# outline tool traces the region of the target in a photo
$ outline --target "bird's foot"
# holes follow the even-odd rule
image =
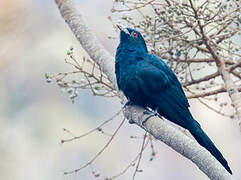
[[[128,106],[129,106],[133,105],[133,101],[132,103],[128,98],[128,101],[125,103],[124,108]]]
[[[159,116],[158,109],[157,107],[154,111],[152,111],[148,110],[148,109],[143,112],[143,114],[147,115],[158,116]]]
[[[131,119],[129,119],[128,123],[129,121],[129,124],[134,124],[135,122]]]
[[[154,116],[158,116],[158,117],[162,118],[160,114],[158,112],[158,108],[157,108],[153,111],[148,110],[148,109],[143,112],[144,115],[150,115],[147,117],[142,121],[142,125],[144,125],[148,119],[149,119]]]

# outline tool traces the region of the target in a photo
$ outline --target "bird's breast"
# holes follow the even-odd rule
[[[128,98],[134,103],[138,105],[145,106],[148,101],[148,99],[144,94],[141,89],[138,83],[138,80],[136,74],[136,70],[137,64],[145,60],[145,54],[144,54],[140,52],[133,52],[127,51],[129,52],[119,50],[116,55],[116,60],[118,63],[118,73],[119,71],[118,77],[118,81],[119,89],[122,90],[126,97]]]
[[[136,90],[137,87],[135,75],[135,65],[133,64],[134,65],[123,66],[121,67],[120,72],[120,84],[124,85],[122,86],[123,90],[130,90],[128,89]]]
[[[131,64],[126,68],[122,68],[120,72],[120,77],[119,82],[120,80],[121,89],[125,95],[130,100],[135,104],[142,106],[147,106],[147,105],[149,101],[142,91],[142,90],[139,85],[138,80],[136,76],[135,64]]]

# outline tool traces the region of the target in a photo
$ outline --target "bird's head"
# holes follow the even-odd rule
[[[125,47],[125,48],[134,50],[135,49],[142,50],[146,52],[147,52],[147,49],[145,41],[141,34],[141,33],[134,29],[128,28],[126,28],[120,25],[117,25],[117,26],[120,30],[120,44]]]

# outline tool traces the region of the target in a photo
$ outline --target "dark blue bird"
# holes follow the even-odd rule
[[[120,43],[117,49],[115,63],[115,70],[118,87],[123,92],[130,102],[130,103],[155,110],[162,116],[186,129],[190,132],[200,145],[207,149],[224,167],[231,175],[232,172],[227,162],[211,140],[201,128],[199,123],[193,118],[189,110],[189,104],[183,90],[181,85],[173,71],[170,68],[160,57],[148,53],[145,42],[141,34],[137,31],[133,29],[118,26],[121,31],[120,34]]]

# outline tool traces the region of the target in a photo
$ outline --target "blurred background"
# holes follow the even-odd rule
[[[68,133],[64,132],[63,127],[69,130],[75,135],[79,135],[93,128],[119,111],[121,106],[117,98],[94,97],[89,90],[83,90],[79,92],[79,96],[73,104],[66,94],[53,84],[47,84],[44,76],[45,72],[55,73],[64,72],[69,69],[64,61],[68,49],[72,45],[78,52],[85,53],[61,17],[53,0],[14,0],[8,1],[0,0],[0,83],[0,179],[8,180],[23,179],[41,180],[98,179],[103,179],[108,176],[116,175],[123,170],[138,153],[142,143],[141,139],[131,139],[130,135],[143,136],[143,131],[139,128],[126,122],[111,145],[92,166],[94,171],[100,173],[100,177],[94,177],[89,167],[77,173],[63,176],[63,172],[76,169],[93,157],[110,138],[97,132],[81,139],[72,142],[61,144],[61,140],[72,136]],[[191,110],[194,116],[227,159],[236,179],[241,179],[241,136],[236,121],[218,115],[192,99],[191,104]],[[145,151],[140,167],[144,171],[137,174],[136,179],[143,180],[148,178],[157,179],[170,179],[201,180],[208,179],[195,165],[162,143],[156,141],[155,146],[157,153],[153,161],[149,160],[151,156],[151,148]],[[103,45],[114,55],[119,39],[108,39],[108,36],[118,37],[118,32],[114,31],[111,23],[107,18],[111,13],[112,1],[90,0],[83,0],[78,2],[78,8]],[[104,128],[105,132],[112,133],[123,118],[120,116]],[[133,167],[117,179],[131,179],[135,168]]]

